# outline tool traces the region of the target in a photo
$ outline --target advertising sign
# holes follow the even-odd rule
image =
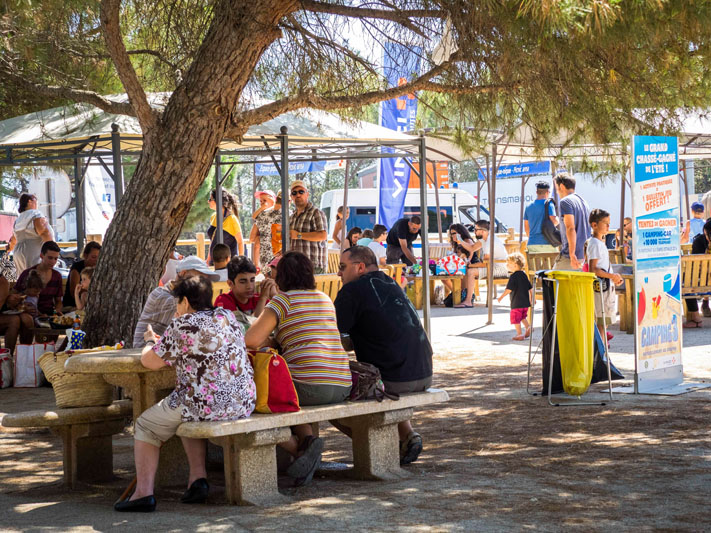
[[[389,229],[403,214],[404,204],[410,171],[405,161],[400,158],[381,159],[379,170],[379,182],[380,194],[378,216],[379,223],[384,225]],[[409,82],[419,72],[420,62],[420,49],[409,49],[397,43],[391,42],[386,42],[383,49],[383,57],[384,73],[390,87],[400,86]],[[381,103],[380,113],[381,117],[380,122],[383,127],[398,131],[408,131],[414,129],[417,110],[417,100],[415,94],[408,94]],[[387,148],[382,148],[383,152],[392,151]]]
[[[497,179],[510,178],[540,174],[550,174],[550,161],[533,161],[535,162],[518,163],[512,164],[500,165],[497,170]],[[481,167],[478,172],[478,180],[485,181],[487,177]],[[487,172],[492,172],[490,167]]]
[[[632,204],[634,225],[633,238],[634,280],[636,320],[635,342],[637,391],[641,393],[653,391],[683,382],[683,372],[681,356],[682,344],[682,304],[680,292],[680,195],[678,169],[678,149],[676,137],[634,136],[633,141],[633,171]]]

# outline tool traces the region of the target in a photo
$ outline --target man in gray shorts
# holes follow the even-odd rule
[[[349,335],[353,343],[357,360],[375,365],[380,371],[386,391],[398,394],[425,391],[432,383],[432,349],[418,316],[402,289],[394,280],[379,270],[376,256],[369,247],[355,246],[343,252],[340,259],[339,272],[344,284],[335,301],[338,327],[341,332]],[[416,460],[422,450],[422,437],[414,431],[409,420],[398,424],[401,464],[408,464]]]

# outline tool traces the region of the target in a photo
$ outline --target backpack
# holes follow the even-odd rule
[[[379,369],[372,364],[351,360],[349,362],[352,379],[352,386],[350,396],[351,401],[371,399],[375,399],[380,402],[386,397],[392,400],[398,400],[400,395],[386,392]]]
[[[562,245],[562,242],[560,230],[552,222],[549,217],[549,206],[552,199],[547,199],[544,205],[544,217],[541,224],[541,232],[547,241],[553,246],[557,247]]]

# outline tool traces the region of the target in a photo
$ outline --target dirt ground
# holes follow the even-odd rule
[[[549,407],[544,399],[526,394],[527,343],[511,343],[507,307],[496,307],[495,324],[485,327],[485,309],[462,310],[438,309],[433,312],[433,344],[436,352],[434,386],[448,390],[451,401],[416,413],[415,423],[426,444],[420,459],[408,468],[409,478],[395,482],[365,482],[348,479],[342,471],[320,473],[310,486],[298,489],[284,487],[287,503],[272,508],[230,507],[222,503],[224,481],[219,470],[210,472],[212,491],[208,506],[186,506],[177,502],[184,486],[161,490],[157,512],[150,515],[125,515],[112,512],[111,505],[133,475],[131,430],[115,439],[115,482],[68,491],[61,484],[61,448],[49,431],[12,431],[0,427],[0,529],[7,531],[95,531],[152,529],[163,531],[265,531],[280,528],[296,531],[571,531],[702,531],[711,528],[708,498],[711,485],[711,388],[675,397],[619,395],[605,406]],[[705,328],[685,332],[683,355],[686,375],[694,381],[711,380],[711,320],[707,319]],[[0,389],[0,414],[44,407],[53,403],[51,389]],[[634,365],[632,336],[617,331],[611,345],[613,362],[631,379]],[[350,462],[349,441],[330,427],[322,431],[326,441],[325,461]],[[603,386],[597,384],[586,397],[603,399]],[[534,389],[540,389],[540,365],[533,366]]]

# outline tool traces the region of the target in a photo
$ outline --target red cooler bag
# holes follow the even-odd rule
[[[275,349],[265,348],[249,354],[254,370],[254,377],[257,393],[256,411],[262,413],[296,412],[300,410],[298,398],[286,361],[281,357]]]

